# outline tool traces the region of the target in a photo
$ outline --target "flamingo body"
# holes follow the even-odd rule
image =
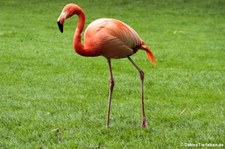
[[[125,57],[130,56],[133,54],[137,51],[136,49],[141,46],[141,41],[142,41],[138,35],[131,27],[120,21],[115,19],[104,18],[93,21],[90,25],[89,24],[85,32],[84,37],[84,44],[89,47],[90,47],[91,50],[95,50],[102,55],[107,58],[127,58]]]
[[[84,45],[81,41],[81,36],[84,29],[85,23],[85,16],[84,12],[82,8],[75,4],[67,4],[63,9],[57,21],[60,31],[63,32],[63,25],[65,20],[76,14],[78,15],[78,21],[77,26],[75,31],[73,43],[74,49],[79,55],[88,57],[103,56],[107,59],[110,77],[110,81],[108,102],[107,119],[106,123],[106,127],[109,127],[111,101],[114,85],[114,80],[112,72],[111,61],[112,58],[118,59],[121,58],[128,58],[128,59],[140,73],[141,83],[141,88],[142,122],[142,127],[145,128],[147,127],[147,122],[144,109],[144,73],[134,62],[130,57],[140,49],[146,51],[147,57],[151,62],[156,63],[155,58],[149,47],[147,46],[139,36],[134,29],[133,29],[128,25],[118,20],[114,19],[106,18],[98,19],[92,22],[86,29],[84,35]]]

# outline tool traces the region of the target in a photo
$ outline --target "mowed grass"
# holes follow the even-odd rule
[[[184,148],[186,143],[203,143],[225,144],[225,67],[225,2],[221,0],[207,0],[203,1],[185,0],[141,0],[135,1],[123,0],[107,1],[109,0],[76,1],[85,11],[88,24],[98,18],[104,17],[115,18],[123,21],[135,29],[146,43],[150,46],[157,60],[156,68],[150,64],[144,52],[140,51],[131,57],[145,71],[145,105],[149,128],[141,129],[141,107],[139,74],[127,59],[113,60],[112,64],[115,81],[115,86],[112,103],[110,129],[105,128],[109,78],[107,63],[104,57],[88,58],[82,57],[73,52],[72,40],[78,17],[74,17],[65,23],[63,35],[59,32],[56,21],[64,5],[72,1],[58,0],[54,1],[34,0],[30,1],[22,0],[2,0],[0,7],[0,128],[0,148]]]

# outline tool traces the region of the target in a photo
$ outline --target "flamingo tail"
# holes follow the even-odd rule
[[[156,60],[150,48],[146,45],[145,45],[144,41],[141,46],[141,49],[145,50],[148,58],[150,62],[154,62],[152,63],[156,64]]]

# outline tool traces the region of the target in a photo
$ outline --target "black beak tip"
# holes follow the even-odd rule
[[[63,24],[61,24],[58,20],[57,22],[58,26],[60,31],[61,31],[62,34],[63,32]]]

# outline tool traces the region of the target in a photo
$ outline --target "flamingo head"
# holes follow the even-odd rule
[[[62,33],[63,33],[63,27],[65,20],[69,18],[75,14],[79,14],[81,10],[81,9],[78,5],[70,3],[71,4],[67,4],[63,9],[60,15],[57,20],[57,23],[59,28]]]

